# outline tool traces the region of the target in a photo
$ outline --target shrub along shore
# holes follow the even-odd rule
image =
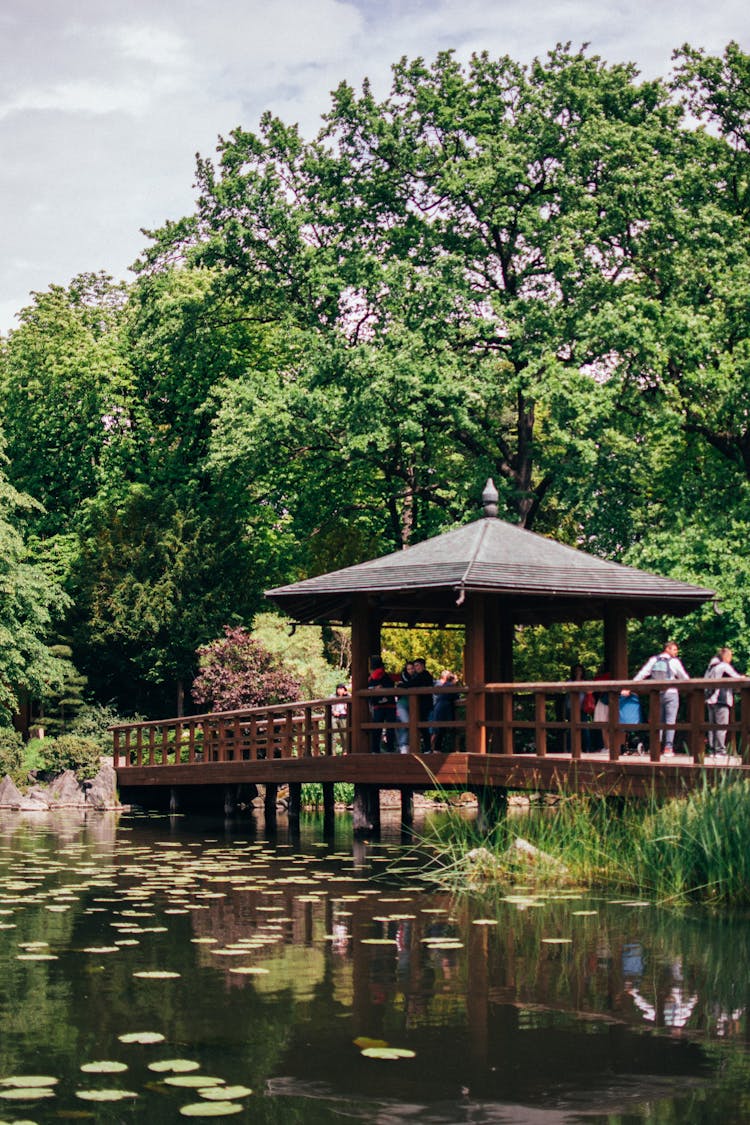
[[[684,905],[695,902],[724,907],[750,906],[750,781],[728,777],[720,783],[671,800],[615,800],[602,797],[564,796],[555,807],[503,818],[488,835],[482,833],[477,823],[452,813],[432,824],[424,841],[433,855],[427,872],[437,883],[456,891],[492,886],[509,887],[519,883],[560,884],[612,889],[645,894],[664,904]]]

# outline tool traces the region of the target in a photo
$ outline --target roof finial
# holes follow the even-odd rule
[[[492,478],[488,478],[482,496],[482,501],[484,509],[484,516],[490,518],[497,517],[499,494],[495,486]]]

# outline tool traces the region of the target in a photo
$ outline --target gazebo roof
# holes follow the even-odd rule
[[[480,592],[497,596],[517,623],[543,623],[601,618],[606,605],[620,606],[631,617],[643,617],[651,614],[684,616],[714,596],[714,591],[603,560],[490,516],[477,520],[406,549],[370,561],[267,591],[266,595],[300,623],[345,623],[350,619],[352,602],[357,594],[368,595],[372,608],[383,621],[448,623],[465,621],[467,595]]]

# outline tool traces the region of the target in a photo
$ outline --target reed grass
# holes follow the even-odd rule
[[[433,858],[425,875],[452,890],[495,882],[502,885],[533,881],[537,885],[560,884],[625,890],[676,904],[699,901],[718,906],[750,906],[750,782],[728,776],[716,785],[706,785],[682,797],[666,800],[618,800],[578,795],[564,796],[554,808],[503,818],[490,833],[482,833],[476,823],[449,812],[433,821],[424,840]],[[517,839],[529,842],[539,852],[531,855],[518,851]]]

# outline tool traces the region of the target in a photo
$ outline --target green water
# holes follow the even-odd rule
[[[304,821],[300,835],[290,836],[284,823],[266,839],[262,823],[104,815],[88,820],[0,813],[0,1096],[0,1121],[170,1122],[212,1112],[211,1085],[231,1087],[222,1112],[240,1122],[525,1122],[546,1125],[561,1122],[745,1122],[750,1120],[749,990],[750,930],[746,920],[669,914],[653,905],[559,892],[537,897],[521,890],[509,900],[455,900],[426,890],[413,874],[416,863],[394,824],[379,843],[353,843],[348,818],[336,822],[335,837],[324,842],[318,821]],[[362,1050],[378,1044],[401,1049],[403,1058],[367,1057]],[[29,1076],[47,1080],[41,1086],[16,1096]],[[82,1066],[118,1063],[117,1072],[94,1073]],[[151,1043],[123,1041],[123,1037],[151,1033]],[[90,1101],[102,1089],[120,1101]]]

